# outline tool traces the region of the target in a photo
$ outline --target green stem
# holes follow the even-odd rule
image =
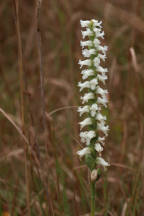
[[[95,216],[95,181],[91,181],[91,212],[90,216]]]

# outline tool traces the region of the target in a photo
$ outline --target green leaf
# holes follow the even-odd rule
[[[85,158],[85,162],[87,166],[88,166],[90,170],[93,170],[94,169],[96,165],[96,161],[94,157],[91,156],[93,155],[88,154],[90,155],[86,155]]]

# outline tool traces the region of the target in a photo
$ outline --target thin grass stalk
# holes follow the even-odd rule
[[[42,49],[42,42],[40,26],[39,21],[40,23],[40,12],[41,8],[42,0],[36,0],[36,9],[35,13],[36,23],[37,41],[38,50],[39,66],[40,85],[40,90],[41,104],[42,122],[43,131],[45,132],[46,128],[46,121],[45,108],[44,91],[44,77],[43,66]],[[54,212],[51,198],[50,197],[49,189],[48,184],[44,177],[42,172],[40,172],[41,176],[42,180],[43,178],[43,182],[45,189],[45,191],[48,203],[48,216],[49,214],[53,216],[54,216]],[[47,160],[48,158],[48,148],[46,144]]]
[[[37,33],[37,38],[38,50],[39,64],[40,86],[41,103],[42,120],[43,130],[45,131],[46,122],[45,115],[45,110],[44,93],[44,75],[43,71],[42,56],[42,43],[41,34],[39,22],[40,18],[40,12],[41,8],[42,0],[37,0],[36,5],[36,17]]]
[[[16,28],[17,32],[18,44],[18,58],[19,74],[19,78],[20,94],[20,107],[21,111],[20,112],[21,117],[22,129],[24,133],[24,98],[23,94],[24,90],[23,73],[24,75],[23,68],[23,58],[22,51],[21,34],[20,30],[19,13],[19,4],[18,0],[15,0],[15,4],[16,20]]]
[[[20,95],[20,108],[21,126],[23,134],[25,134],[25,125],[24,108],[24,82],[23,78],[24,74],[23,67],[23,57],[22,50],[21,33],[20,29],[19,14],[19,0],[14,0],[15,12],[16,29],[17,33],[18,45],[18,59],[19,73],[19,77]],[[28,212],[28,216],[32,215],[31,214],[30,209],[30,190],[29,175],[28,158],[28,145],[25,144],[24,149],[25,147],[25,173],[26,191],[26,200]]]

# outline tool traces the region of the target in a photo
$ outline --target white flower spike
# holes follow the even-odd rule
[[[106,81],[108,77],[107,75],[108,69],[101,66],[101,62],[104,62],[106,59],[106,52],[108,49],[108,47],[101,44],[101,41],[104,37],[104,31],[102,31],[102,25],[101,27],[102,22],[97,20],[91,19],[93,20],[84,20],[86,21],[81,20],[80,23],[82,28],[86,28],[82,32],[82,36],[85,40],[80,42],[82,49],[82,54],[85,59],[83,60],[79,60],[80,68],[85,67],[81,72],[83,82],[79,82],[78,84],[80,91],[84,91],[84,94],[81,99],[83,106],[79,107],[78,110],[80,116],[84,115],[85,119],[80,122],[80,129],[86,128],[86,131],[80,133],[81,142],[87,146],[82,149],[76,153],[81,157],[85,156],[91,157],[91,161],[95,161],[95,166],[100,165],[106,167],[110,164],[104,160],[101,156],[105,143],[105,139],[108,134],[109,128],[106,124],[106,117],[103,113],[103,109],[107,108],[108,99],[107,98],[108,91],[104,87]],[[93,170],[97,168],[92,166],[92,167],[88,167]],[[89,164],[86,165],[90,166]]]

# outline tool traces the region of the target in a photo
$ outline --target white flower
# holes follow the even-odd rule
[[[94,75],[94,71],[92,69],[88,69],[86,70],[82,70],[81,72],[82,76],[83,74],[82,79],[86,80],[84,79],[86,79],[90,76],[93,76]]]
[[[93,33],[89,28],[87,29],[85,30],[87,31],[82,31],[82,34],[83,38],[87,37],[88,36],[92,36],[93,34]]]
[[[79,114],[80,112],[80,115],[81,117],[84,113],[88,113],[89,111],[89,106],[87,104],[86,106],[80,107],[78,109]]]
[[[98,54],[98,57],[104,61],[105,61],[106,57],[106,54]]]
[[[96,136],[95,131],[84,131],[86,132],[82,132],[80,133],[81,141],[82,143],[86,143],[86,145],[89,145],[91,140],[92,139]]]
[[[95,28],[93,30],[95,33],[97,38],[99,38],[99,37],[103,39],[104,37],[104,31],[101,32],[101,29]]]
[[[86,49],[82,50],[82,52],[83,56],[88,58],[92,55],[96,53],[96,50],[94,49]]]
[[[93,93],[92,92],[88,92],[90,93],[86,93],[82,98],[81,96],[82,103],[88,102],[90,99],[94,99],[95,97]]]
[[[101,157],[97,157],[97,164],[101,165],[105,167],[109,166],[111,165],[102,158]]]
[[[99,135],[98,139],[98,143],[99,142],[104,145],[105,137],[100,137]]]
[[[96,134],[95,135],[95,131],[88,131],[86,141],[86,145],[89,145],[91,140],[91,139],[95,138]]]
[[[86,81],[82,83],[80,81],[78,84],[79,88],[80,86],[80,91],[81,91],[85,88],[90,88],[90,82],[88,81]]]
[[[92,19],[93,25],[94,27],[98,27],[101,28],[102,21],[97,21],[99,20]]]
[[[100,44],[100,40],[96,38],[95,38],[93,42],[94,42],[94,44],[95,48],[99,48]]]
[[[80,68],[82,68],[84,66],[91,66],[91,60],[89,59],[85,59],[87,60],[79,60],[78,64],[79,63],[80,64]]]
[[[90,89],[95,90],[98,84],[98,82],[97,78],[95,78],[89,81]]]
[[[97,114],[96,113],[99,109],[97,104],[92,104],[90,108],[90,112],[92,117],[93,117]]]
[[[104,121],[100,121],[102,122],[98,122],[97,125],[98,130],[102,131],[105,135],[106,137],[108,134],[109,126],[104,124]]]
[[[98,66],[97,69],[97,71],[101,73],[105,73],[108,72],[107,68],[104,68],[100,66]]]
[[[81,127],[81,129],[86,126],[89,125],[93,124],[92,123],[92,122],[91,118],[87,118],[85,119],[79,123]]]
[[[95,146],[95,150],[100,153],[101,152],[103,151],[103,147],[99,144],[101,143],[96,143]]]
[[[109,49],[108,48],[107,46],[99,46],[97,47],[98,51],[100,51],[105,54],[107,53],[105,52]]]
[[[86,41],[80,41],[80,46],[81,44],[82,48],[86,46],[88,46],[88,47],[93,45],[92,41],[88,40]]]
[[[86,142],[87,133],[88,133],[86,130],[85,132],[81,132],[80,134],[81,142],[84,143]]]
[[[107,106],[108,101],[106,96],[102,96],[104,97],[98,97],[97,99],[97,103],[103,105],[104,107],[108,107]]]
[[[82,157],[87,154],[90,154],[90,148],[88,147],[86,147],[81,150],[77,151],[77,154],[81,157]]]
[[[107,75],[103,74],[102,75],[98,74],[97,76],[98,80],[102,82],[104,85],[105,83],[105,82],[107,79],[108,78]]]
[[[96,66],[96,69],[99,65],[100,63],[100,58],[99,57],[95,57],[93,60],[95,68]]]
[[[88,27],[90,25],[91,21],[87,20],[83,21],[84,20],[80,20],[81,27]]]
[[[97,94],[102,95],[100,96],[105,97],[108,92],[108,91],[98,86],[97,89]]]
[[[103,116],[99,111],[96,116],[96,119],[99,121],[106,121],[106,116]]]

